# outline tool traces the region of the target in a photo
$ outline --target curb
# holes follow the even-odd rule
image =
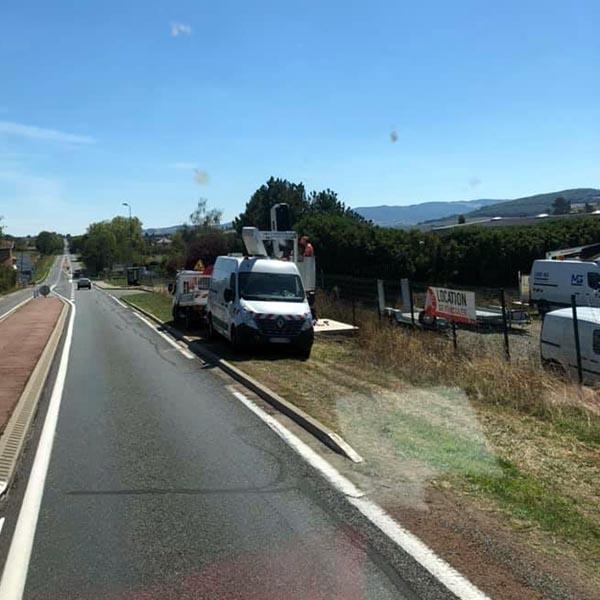
[[[61,338],[69,309],[69,305],[65,303],[45,347],[37,362],[15,407],[0,439],[0,497],[4,494],[11,484],[15,474],[17,465],[32,422],[37,410],[39,400]]]
[[[219,357],[211,351],[201,347],[198,343],[171,326],[166,324],[153,314],[128,301],[125,296],[120,299],[129,306],[143,314],[166,330],[177,339],[185,342],[188,347],[194,346],[193,352],[201,356],[210,363],[216,366],[281,412],[287,416],[331,449],[356,463],[363,463],[363,458],[340,436],[296,406],[274,392],[227,361]]]

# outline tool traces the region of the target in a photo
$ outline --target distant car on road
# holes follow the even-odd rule
[[[77,280],[77,289],[86,288],[91,290],[91,281],[87,278],[82,277]]]

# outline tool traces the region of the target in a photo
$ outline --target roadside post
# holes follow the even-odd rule
[[[505,356],[506,360],[510,362],[509,338],[508,337],[508,328],[506,306],[505,290],[502,288],[500,291],[500,296],[502,312],[503,331],[504,343],[504,348]]]
[[[581,385],[583,382],[582,368],[582,364],[579,333],[578,327],[578,323],[576,301],[576,297],[573,293],[571,296],[571,301],[573,320],[573,325],[574,335],[576,354],[577,365],[578,379],[578,383]]]
[[[452,326],[453,346],[455,353],[457,350],[457,340],[456,327],[456,323],[454,320],[451,322]]]
[[[409,281],[408,284],[409,292],[410,308],[411,322],[413,327],[415,326],[414,309],[414,300],[413,293],[412,282]]]
[[[379,321],[381,322],[384,313],[385,307],[385,298],[384,285],[384,281],[380,279],[377,279],[377,287],[378,307],[378,311]]]

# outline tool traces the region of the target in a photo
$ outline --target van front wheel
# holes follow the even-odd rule
[[[230,336],[230,341],[233,348],[236,351],[240,349],[240,343],[239,338],[236,327],[232,325]]]

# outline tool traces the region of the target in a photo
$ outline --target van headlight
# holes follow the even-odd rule
[[[255,318],[255,313],[251,311],[247,310],[241,307],[239,313],[242,324],[255,329],[258,329],[258,325]]]
[[[304,319],[301,329],[302,331],[306,331],[311,329],[313,326],[313,320],[312,313],[309,311],[303,315]]]

